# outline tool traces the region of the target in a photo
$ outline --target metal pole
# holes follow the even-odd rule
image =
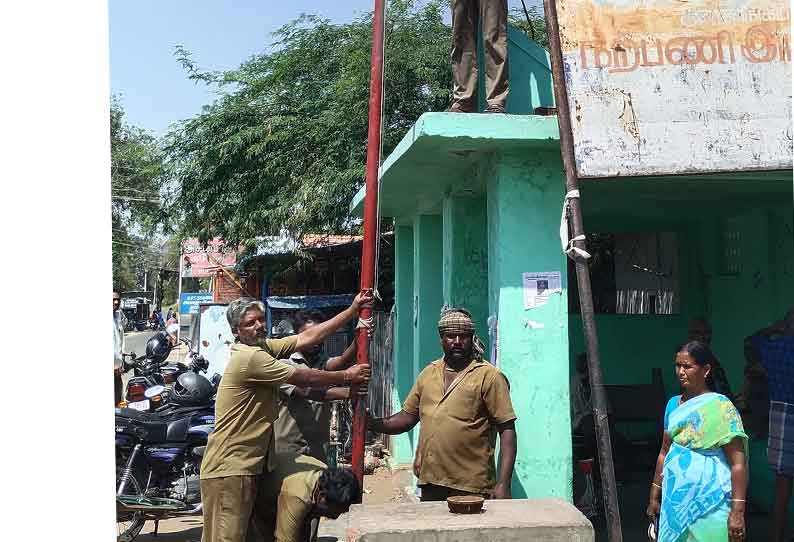
[[[586,342],[589,373],[601,477],[605,511],[607,519],[608,536],[609,542],[623,542],[608,420],[607,405],[602,376],[589,270],[586,260],[577,256],[575,263],[581,314]],[[578,189],[578,181],[575,163],[573,138],[557,16],[556,0],[545,0],[544,5],[548,32],[554,91],[559,123],[561,154],[566,180],[566,193]],[[573,237],[585,235],[579,198],[570,198],[569,215]],[[577,248],[585,250],[585,241],[573,241]]]
[[[376,247],[379,238],[377,210],[381,128],[383,66],[384,22],[385,0],[375,0],[373,19],[369,112],[368,139],[366,173],[366,188],[364,204],[362,256],[360,284],[363,291],[374,287]],[[352,442],[352,468],[363,490],[364,460],[364,451],[366,431],[366,422],[365,401],[358,399],[357,386],[352,386],[351,393],[353,405]],[[369,360],[369,339],[366,328],[361,327],[357,329],[357,364],[366,364]],[[362,309],[360,319],[365,320],[372,316],[372,309]]]
[[[177,332],[177,341],[181,340],[181,331],[182,321],[181,304],[182,282],[183,260],[182,258],[183,254],[182,250],[183,248],[182,241],[180,241],[180,245],[178,263],[179,274],[178,275],[178,285],[177,308],[177,317],[179,324],[179,328]]]

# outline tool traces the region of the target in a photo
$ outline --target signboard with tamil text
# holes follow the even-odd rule
[[[180,296],[180,314],[198,314],[199,310],[199,305],[203,303],[211,303],[213,300],[213,293],[182,293]]]
[[[570,110],[577,173],[579,177],[639,176],[727,171],[787,169],[792,167],[792,110],[790,9],[787,0],[570,0],[556,0],[559,31]]]
[[[237,251],[234,247],[226,246],[221,239],[214,239],[205,246],[197,239],[189,239],[182,242],[181,266],[181,277],[186,278],[202,278],[212,276],[213,272],[221,267],[230,267],[236,265]]]

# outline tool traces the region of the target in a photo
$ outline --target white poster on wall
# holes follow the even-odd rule
[[[550,296],[557,293],[561,293],[561,272],[524,272],[522,277],[524,300],[524,309],[531,309],[546,305]]]

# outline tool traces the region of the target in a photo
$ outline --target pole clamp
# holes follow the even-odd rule
[[[586,241],[585,235],[580,235],[570,238],[569,220],[570,200],[576,198],[580,198],[580,193],[577,188],[566,193],[562,209],[560,228],[559,230],[562,249],[566,256],[575,261],[578,257],[585,260],[591,258],[591,254],[585,250],[575,246],[575,241]]]

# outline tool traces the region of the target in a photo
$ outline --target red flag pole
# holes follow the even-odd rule
[[[378,181],[380,162],[382,96],[384,45],[384,28],[385,0],[375,0],[373,20],[368,138],[366,172],[366,189],[364,202],[363,225],[364,234],[362,247],[361,290],[374,288],[376,249],[376,244],[379,240],[378,207]],[[351,390],[354,411],[352,429],[352,468],[363,490],[364,460],[364,452],[366,432],[366,422],[365,401],[359,400],[357,392],[358,386],[354,385]],[[369,337],[366,328],[361,327],[357,329],[357,364],[364,364],[369,362]],[[361,311],[360,318],[367,321],[372,315],[372,310],[367,308]]]

